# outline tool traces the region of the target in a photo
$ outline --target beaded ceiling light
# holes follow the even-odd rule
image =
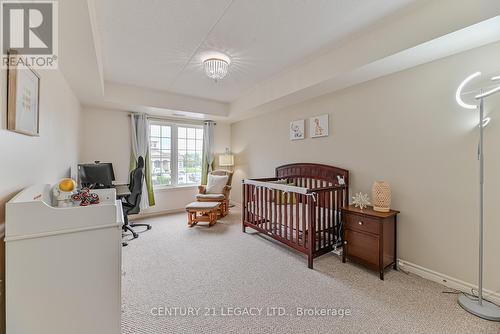
[[[215,55],[203,60],[203,65],[205,72],[207,76],[215,81],[222,80],[227,74],[230,63],[230,59],[226,55],[220,54]]]

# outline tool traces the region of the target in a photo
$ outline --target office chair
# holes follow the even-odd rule
[[[134,239],[139,237],[138,233],[133,230],[134,227],[146,227],[147,230],[149,230],[153,227],[151,225],[143,223],[129,223],[128,219],[128,215],[140,213],[140,205],[142,194],[142,190],[144,179],[144,160],[141,155],[138,159],[137,167],[131,171],[130,176],[129,190],[132,193],[123,199],[122,203],[124,214],[124,223],[123,227],[122,227],[124,231],[130,231],[132,234]]]

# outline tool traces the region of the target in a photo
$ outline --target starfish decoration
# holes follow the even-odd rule
[[[369,200],[368,193],[367,195],[360,192],[355,194],[352,199],[353,199],[353,203],[355,207],[359,207],[362,210],[371,204]]]

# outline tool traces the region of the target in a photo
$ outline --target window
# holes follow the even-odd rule
[[[156,122],[150,124],[150,147],[152,167],[152,180],[155,187],[199,184],[201,180],[202,164],[203,138],[203,128],[195,125],[175,124],[163,122]]]

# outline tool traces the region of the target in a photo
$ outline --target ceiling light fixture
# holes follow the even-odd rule
[[[205,74],[216,82],[223,79],[227,75],[229,66],[231,62],[229,57],[223,54],[217,54],[215,55],[211,55],[203,60],[203,65],[205,72]]]

